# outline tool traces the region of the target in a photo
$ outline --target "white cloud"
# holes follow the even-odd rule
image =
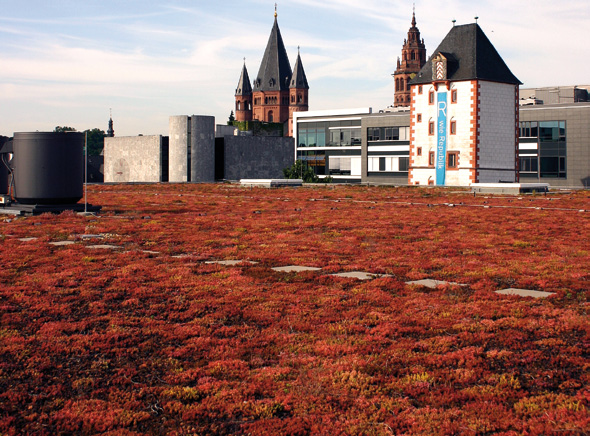
[[[109,108],[113,106],[117,134],[167,133],[168,115],[184,113],[210,113],[224,123],[233,107],[233,95],[245,56],[251,80],[255,79],[272,24],[272,7],[262,0],[239,2],[200,2],[176,0],[173,5],[166,3],[116,3],[106,0],[105,8],[116,6],[114,14],[97,13],[83,2],[68,16],[57,15],[56,10],[38,1],[39,12],[7,8],[0,17],[0,134],[10,134],[18,128],[35,130],[60,124],[78,124],[85,128],[105,125]],[[392,73],[410,24],[412,9],[408,1],[356,0],[287,0],[279,5],[279,22],[291,63],[295,61],[298,45],[310,85],[310,109],[368,106],[378,109],[386,106],[393,98]],[[477,14],[481,26],[515,75],[529,86],[579,84],[586,82],[590,56],[587,41],[590,14],[586,0],[562,0],[558,7],[550,0],[523,0],[517,4],[510,0],[480,1],[448,0],[442,8],[439,0],[424,0],[416,3],[416,19],[430,55],[450,29],[454,17],[459,25],[472,22]]]

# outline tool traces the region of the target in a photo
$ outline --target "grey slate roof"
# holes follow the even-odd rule
[[[236,96],[247,96],[252,94],[252,88],[250,82],[249,76],[247,71],[245,63],[244,64],[241,75],[236,90]]]
[[[293,70],[293,73],[290,84],[290,88],[309,89],[309,87],[304,69],[301,60],[299,53]]]
[[[447,79],[452,81],[471,80],[477,79],[510,84],[522,84],[512,73],[478,24],[474,23],[465,25],[454,26],[440,44],[418,74],[410,83],[415,84],[431,83],[433,79],[432,74],[432,59],[439,53],[443,54],[448,60],[447,73]]]
[[[287,53],[281,36],[276,17],[274,23],[257,77],[254,83],[254,91],[277,91],[288,90],[292,73]]]

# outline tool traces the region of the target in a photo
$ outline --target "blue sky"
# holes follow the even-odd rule
[[[168,134],[168,115],[191,114],[215,115],[217,123],[225,123],[234,105],[234,94],[244,58],[252,80],[256,75],[273,22],[274,1],[130,0],[0,0],[0,135],[10,136],[17,131],[51,130],[58,125],[68,125],[80,130],[97,127],[106,130],[111,107],[117,135]],[[295,61],[299,45],[310,88],[310,110],[337,109],[359,107],[385,108],[393,102],[393,72],[411,21],[412,2],[404,0],[298,0],[278,2],[278,20],[291,63]],[[498,0],[484,1],[462,0],[416,0],[417,23],[430,55],[449,30],[455,18],[458,24],[472,23],[477,14],[482,28],[516,76],[528,87],[556,85],[590,85],[590,10],[587,0]]]

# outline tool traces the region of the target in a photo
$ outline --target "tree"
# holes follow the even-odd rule
[[[106,137],[106,133],[103,130],[96,128],[92,129],[83,131],[87,134],[88,155],[95,156],[100,155],[104,147],[104,138]],[[74,132],[77,130],[75,128],[66,126],[56,126],[54,132]]]
[[[233,125],[233,124],[235,120],[233,109],[230,114],[229,119],[227,124],[229,125]]]
[[[66,126],[57,126],[54,128],[54,132],[59,132],[57,133],[73,131],[75,132],[76,130],[75,128]]]
[[[104,147],[104,138],[106,137],[106,133],[102,130],[97,128],[90,130],[86,130],[87,135],[88,155],[97,156],[101,154]]]
[[[302,179],[306,183],[316,183],[319,181],[319,177],[315,174],[312,168],[308,166],[303,167],[303,163],[301,160],[297,160],[292,166],[283,169],[283,173],[286,179]]]

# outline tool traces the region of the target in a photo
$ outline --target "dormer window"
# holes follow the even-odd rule
[[[433,59],[432,64],[433,69],[432,74],[433,80],[439,81],[442,80],[447,80],[447,58],[439,52]]]

